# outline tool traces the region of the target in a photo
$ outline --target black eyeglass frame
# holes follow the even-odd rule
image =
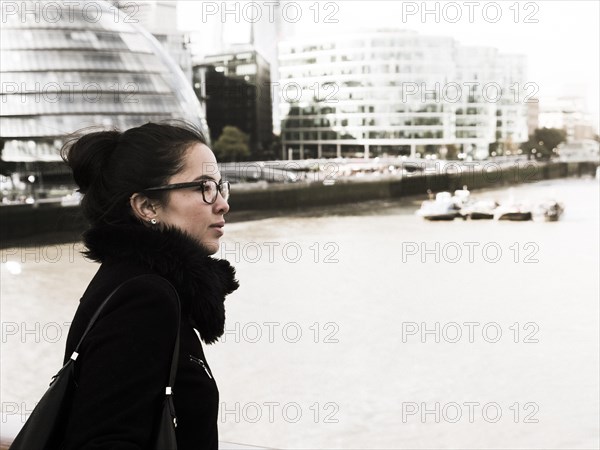
[[[212,202],[206,201],[204,189],[202,191],[202,196],[205,203],[210,204],[214,204],[218,197],[219,192],[227,202],[228,198],[229,200],[231,189],[230,182],[226,180],[221,180],[219,183],[215,180],[211,180],[205,179],[203,180],[181,183],[177,183],[144,189],[143,192],[161,191],[168,190],[182,189],[189,188],[200,187],[204,188],[204,186],[207,182],[214,183],[217,187],[217,194]],[[223,185],[227,185],[227,199],[223,194]]]

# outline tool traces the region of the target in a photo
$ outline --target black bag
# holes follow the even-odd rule
[[[84,339],[98,318],[102,310],[111,298],[127,281],[125,281],[109,294],[94,314],[78,343],[71,357],[53,378],[49,387],[10,446],[8,450],[60,450],[63,446],[64,433],[72,398],[76,388],[74,373],[74,364],[78,356],[79,349]],[[177,291],[173,287],[177,300],[177,332],[171,365],[168,385],[165,390],[165,398],[162,411],[155,435],[153,450],[177,450],[175,428],[177,424],[171,388],[175,382],[179,353],[180,303]]]

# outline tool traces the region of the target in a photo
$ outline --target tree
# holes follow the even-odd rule
[[[5,144],[5,140],[4,139],[0,139],[0,175],[7,177],[10,177],[12,173],[14,170],[14,163],[10,163],[3,160],[2,155],[4,148]]]
[[[565,130],[554,128],[544,128],[540,129],[536,129],[534,133],[534,138],[550,152],[557,148],[559,144],[566,141],[566,134]]]
[[[489,144],[488,149],[488,154],[491,156],[496,156],[498,153],[500,147],[500,143],[497,141],[494,142]]]
[[[559,144],[566,141],[566,133],[564,129],[550,128],[543,128],[541,129],[536,129],[533,135],[530,136],[529,141],[522,144],[521,147],[525,154],[532,154],[539,155],[537,158],[548,159],[555,155],[554,151]]]
[[[282,150],[282,145],[281,136],[273,134],[271,142],[268,149],[264,153],[264,160],[273,160],[281,158]]]
[[[448,160],[456,160],[458,157],[459,150],[457,146],[453,144],[446,145],[447,149],[446,158]]]
[[[249,136],[236,127],[232,126],[224,126],[222,133],[214,145],[213,149],[219,161],[228,162],[232,162],[244,160],[250,156],[249,144]]]

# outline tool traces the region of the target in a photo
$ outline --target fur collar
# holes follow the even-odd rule
[[[174,228],[169,228],[159,231],[137,224],[126,225],[104,225],[95,227],[85,232],[82,238],[88,250],[83,253],[88,258],[101,263],[108,261],[130,261],[152,269],[172,283],[178,291],[181,300],[182,312],[189,315],[193,326],[197,328],[203,341],[209,344],[214,342],[224,333],[225,312],[224,301],[226,296],[238,288],[239,284],[235,277],[235,270],[227,260],[213,258],[208,255],[205,249],[186,233]]]

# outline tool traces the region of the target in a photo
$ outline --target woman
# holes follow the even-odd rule
[[[224,297],[239,287],[230,263],[208,256],[217,252],[224,228],[224,216],[228,211],[229,184],[222,180],[213,154],[201,133],[188,126],[149,123],[123,132],[105,131],[87,134],[67,144],[63,150],[63,158],[72,169],[74,178],[83,194],[82,209],[91,226],[83,235],[87,257],[102,264],[83,295],[70,328],[65,355],[67,362],[91,317],[107,295],[123,282],[128,280],[109,301],[96,324],[85,339],[75,363],[77,387],[66,431],[65,449],[148,449],[160,415],[172,357],[177,325],[175,287],[181,303],[180,350],[176,381],[172,389],[177,419],[178,450],[218,449],[218,390],[198,336],[207,344],[215,342],[224,330]]]

